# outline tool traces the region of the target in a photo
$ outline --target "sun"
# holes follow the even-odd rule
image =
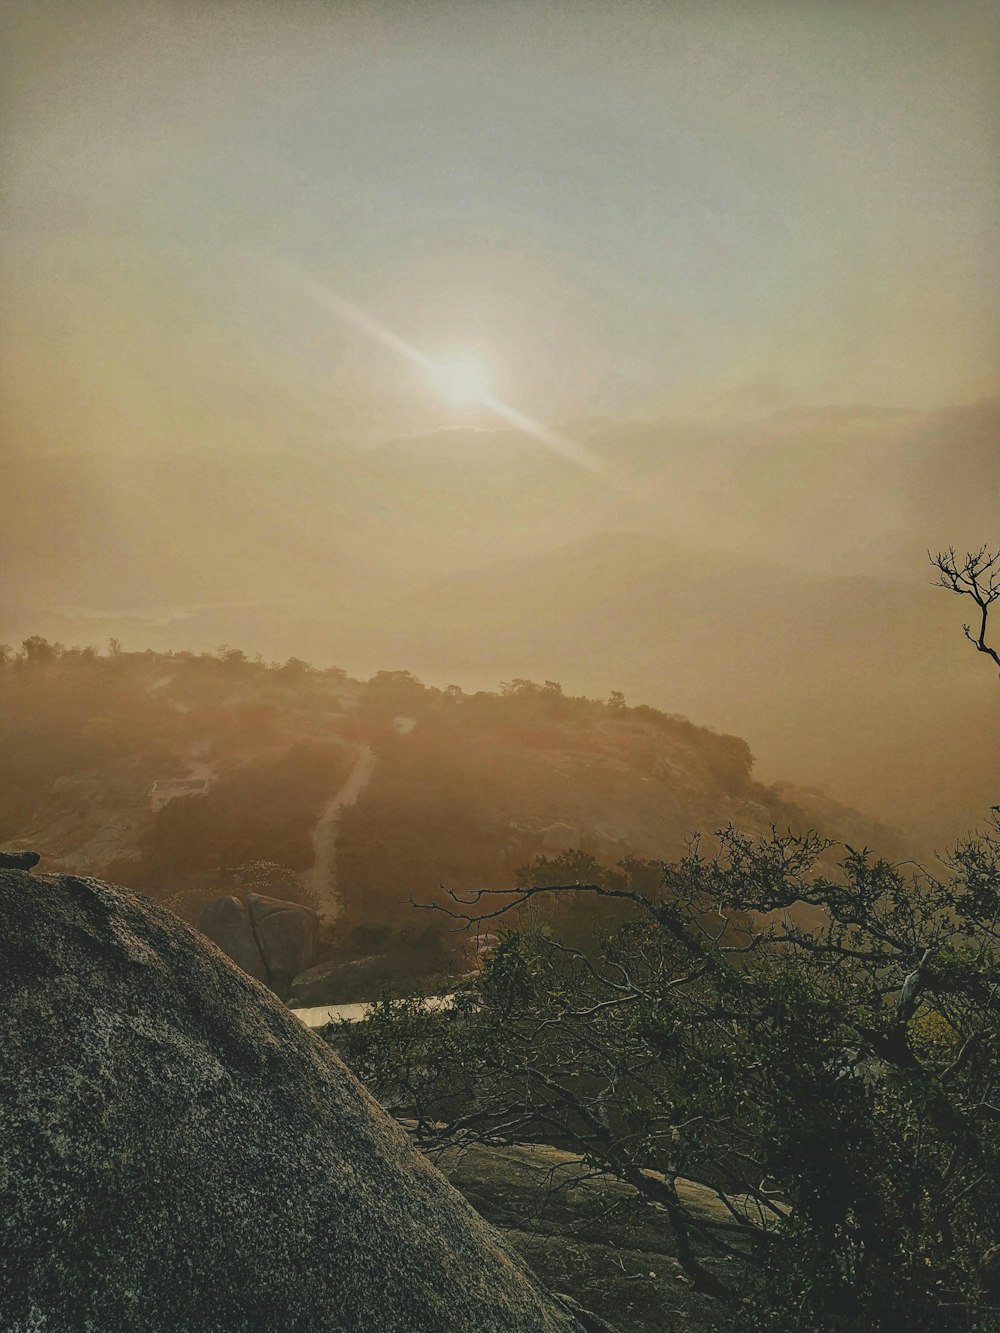
[[[489,397],[489,389],[484,371],[478,363],[470,358],[462,356],[453,358],[436,366],[434,377],[439,391],[447,400],[457,405],[470,405],[485,402]]]

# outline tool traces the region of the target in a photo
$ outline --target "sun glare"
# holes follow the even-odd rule
[[[457,356],[443,362],[433,360],[418,348],[404,340],[362,308],[300,275],[296,280],[310,296],[337,317],[422,369],[443,399],[457,406],[480,405],[518,431],[535,439],[569,462],[596,474],[607,475],[607,461],[587,447],[534,419],[494,395],[481,366],[470,357]],[[623,486],[620,479],[613,484]]]
[[[443,397],[457,405],[469,405],[484,402],[489,396],[489,390],[484,372],[479,364],[469,358],[459,357],[443,363],[436,368],[435,375],[437,386]]]

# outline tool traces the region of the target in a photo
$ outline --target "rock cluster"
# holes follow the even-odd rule
[[[548,1295],[499,1237],[419,1154],[334,1055],[266,990],[189,927],[156,904],[92,880],[0,870],[0,1173],[5,1199],[0,1215],[0,1310],[9,1329],[193,1330],[376,1333],[566,1333],[584,1327],[565,1305]]]

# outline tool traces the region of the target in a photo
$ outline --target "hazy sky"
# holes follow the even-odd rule
[[[611,3],[239,4],[34,0],[4,6],[2,254],[4,441],[16,450],[314,446],[327,440],[367,442],[478,421],[484,414],[445,403],[420,369],[315,302],[309,283],[339,293],[434,359],[457,353],[480,360],[496,395],[546,423],[724,409],[752,415],[799,403],[939,407],[996,393],[1000,367],[997,272],[1000,51],[995,3]]]

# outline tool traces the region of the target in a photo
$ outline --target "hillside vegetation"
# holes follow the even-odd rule
[[[160,899],[192,921],[211,897],[252,887],[307,903],[315,824],[365,745],[376,755],[373,777],[341,817],[335,849],[343,956],[384,948],[390,939],[422,937],[429,924],[410,902],[487,884],[503,889],[540,876],[591,878],[681,854],[692,832],[733,825],[750,832],[820,825],[826,834],[895,855],[903,850],[897,834],[813,793],[756,782],[747,743],[613,694],[608,701],[566,696],[557,682],[509,681],[492,693],[426,687],[407,671],[381,671],[365,682],[294,659],[273,665],[226,646],[208,654],[69,650],[36,637],[4,655],[0,699],[0,837],[12,846],[37,846],[51,867],[106,876]],[[178,780],[195,782],[197,794],[175,796],[159,807],[155,789]]]

